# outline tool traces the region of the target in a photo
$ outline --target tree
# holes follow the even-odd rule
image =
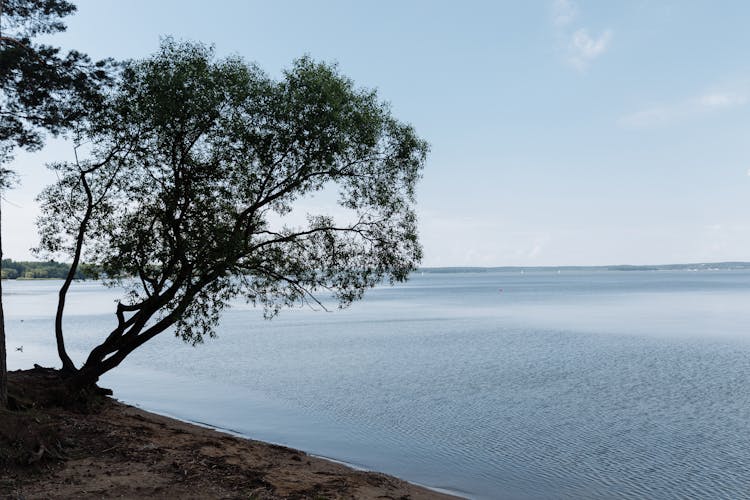
[[[67,131],[101,102],[100,89],[110,81],[111,61],[92,62],[87,56],[77,51],[70,51],[62,57],[59,48],[33,43],[34,37],[64,31],[66,27],[61,19],[75,11],[76,7],[66,0],[0,0],[0,194],[13,184],[13,171],[4,166],[12,160],[16,147],[32,151],[40,149],[44,143],[44,131],[56,135]],[[7,399],[7,380],[5,334],[1,285],[0,281],[0,408],[6,407]],[[2,243],[0,238],[0,262],[2,259]]]
[[[110,284],[125,286],[128,292],[116,306],[114,326],[69,379],[72,387],[87,387],[146,341],[167,330],[195,344],[214,334],[220,313],[235,296],[263,306],[268,318],[284,307],[302,303],[325,307],[319,293],[330,293],[342,308],[361,297],[367,288],[383,281],[404,281],[421,258],[414,208],[414,191],[429,148],[410,126],[397,121],[373,91],[358,89],[333,66],[301,58],[277,81],[237,57],[219,60],[204,45],[166,40],[158,53],[147,60],[126,64],[117,90],[87,131],[92,150],[85,161],[52,165],[61,180],[42,192],[41,248],[48,252],[66,252],[77,265],[81,255],[101,269]],[[294,224],[293,209],[300,200],[322,189],[338,189],[340,209],[348,214],[344,219],[321,214],[307,215],[305,224]]]

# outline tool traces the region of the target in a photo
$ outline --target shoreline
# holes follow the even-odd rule
[[[135,404],[123,402],[114,397],[110,397],[118,404],[133,408],[147,414],[171,420],[185,424],[227,435],[241,440],[259,443],[273,447],[279,447],[291,450],[301,454],[345,467],[355,472],[370,473],[389,477],[438,494],[446,495],[450,498],[461,499],[468,499],[468,493],[419,483],[407,480],[400,477],[384,473],[347,461],[294,448],[284,444],[270,441],[257,440],[243,433],[204,422],[187,419],[165,412],[152,411]]]
[[[284,498],[363,498],[460,499],[457,493],[441,491],[377,472],[360,470],[355,466],[284,446],[255,440],[231,431],[155,413],[120,402],[113,398],[106,398],[97,412],[85,414],[59,408],[44,408],[38,410],[59,436],[59,451],[32,465],[12,467],[0,474],[0,496],[16,498],[101,498],[114,497],[137,498],[252,498],[268,500]]]

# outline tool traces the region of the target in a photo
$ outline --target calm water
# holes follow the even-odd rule
[[[329,313],[298,309],[286,311],[271,322],[262,320],[260,312],[241,304],[225,314],[219,336],[194,349],[168,334],[148,344],[103,381],[120,399],[149,409],[282,444],[479,498],[741,498],[750,492],[750,271],[556,272],[537,271],[415,275],[406,286],[377,288],[350,310]],[[5,283],[11,367],[29,367],[33,362],[54,363],[52,319],[58,282],[18,282]],[[77,360],[112,323],[114,293],[93,282],[74,286],[67,325],[68,342]]]

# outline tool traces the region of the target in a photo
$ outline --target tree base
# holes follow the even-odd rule
[[[71,375],[60,370],[34,365],[34,369],[9,372],[9,409],[15,411],[22,411],[37,408],[59,407],[85,413],[96,411],[101,404],[103,397],[113,395],[112,390],[93,384],[82,387],[76,387],[71,384]]]

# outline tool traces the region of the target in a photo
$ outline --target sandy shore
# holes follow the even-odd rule
[[[0,496],[14,498],[190,498],[324,499],[360,498],[367,499],[440,499],[455,498],[380,473],[364,472],[293,449],[241,438],[151,413],[107,399],[98,412],[83,414],[57,408],[43,411],[59,437],[55,457],[37,461],[31,466],[6,468],[0,476]]]

